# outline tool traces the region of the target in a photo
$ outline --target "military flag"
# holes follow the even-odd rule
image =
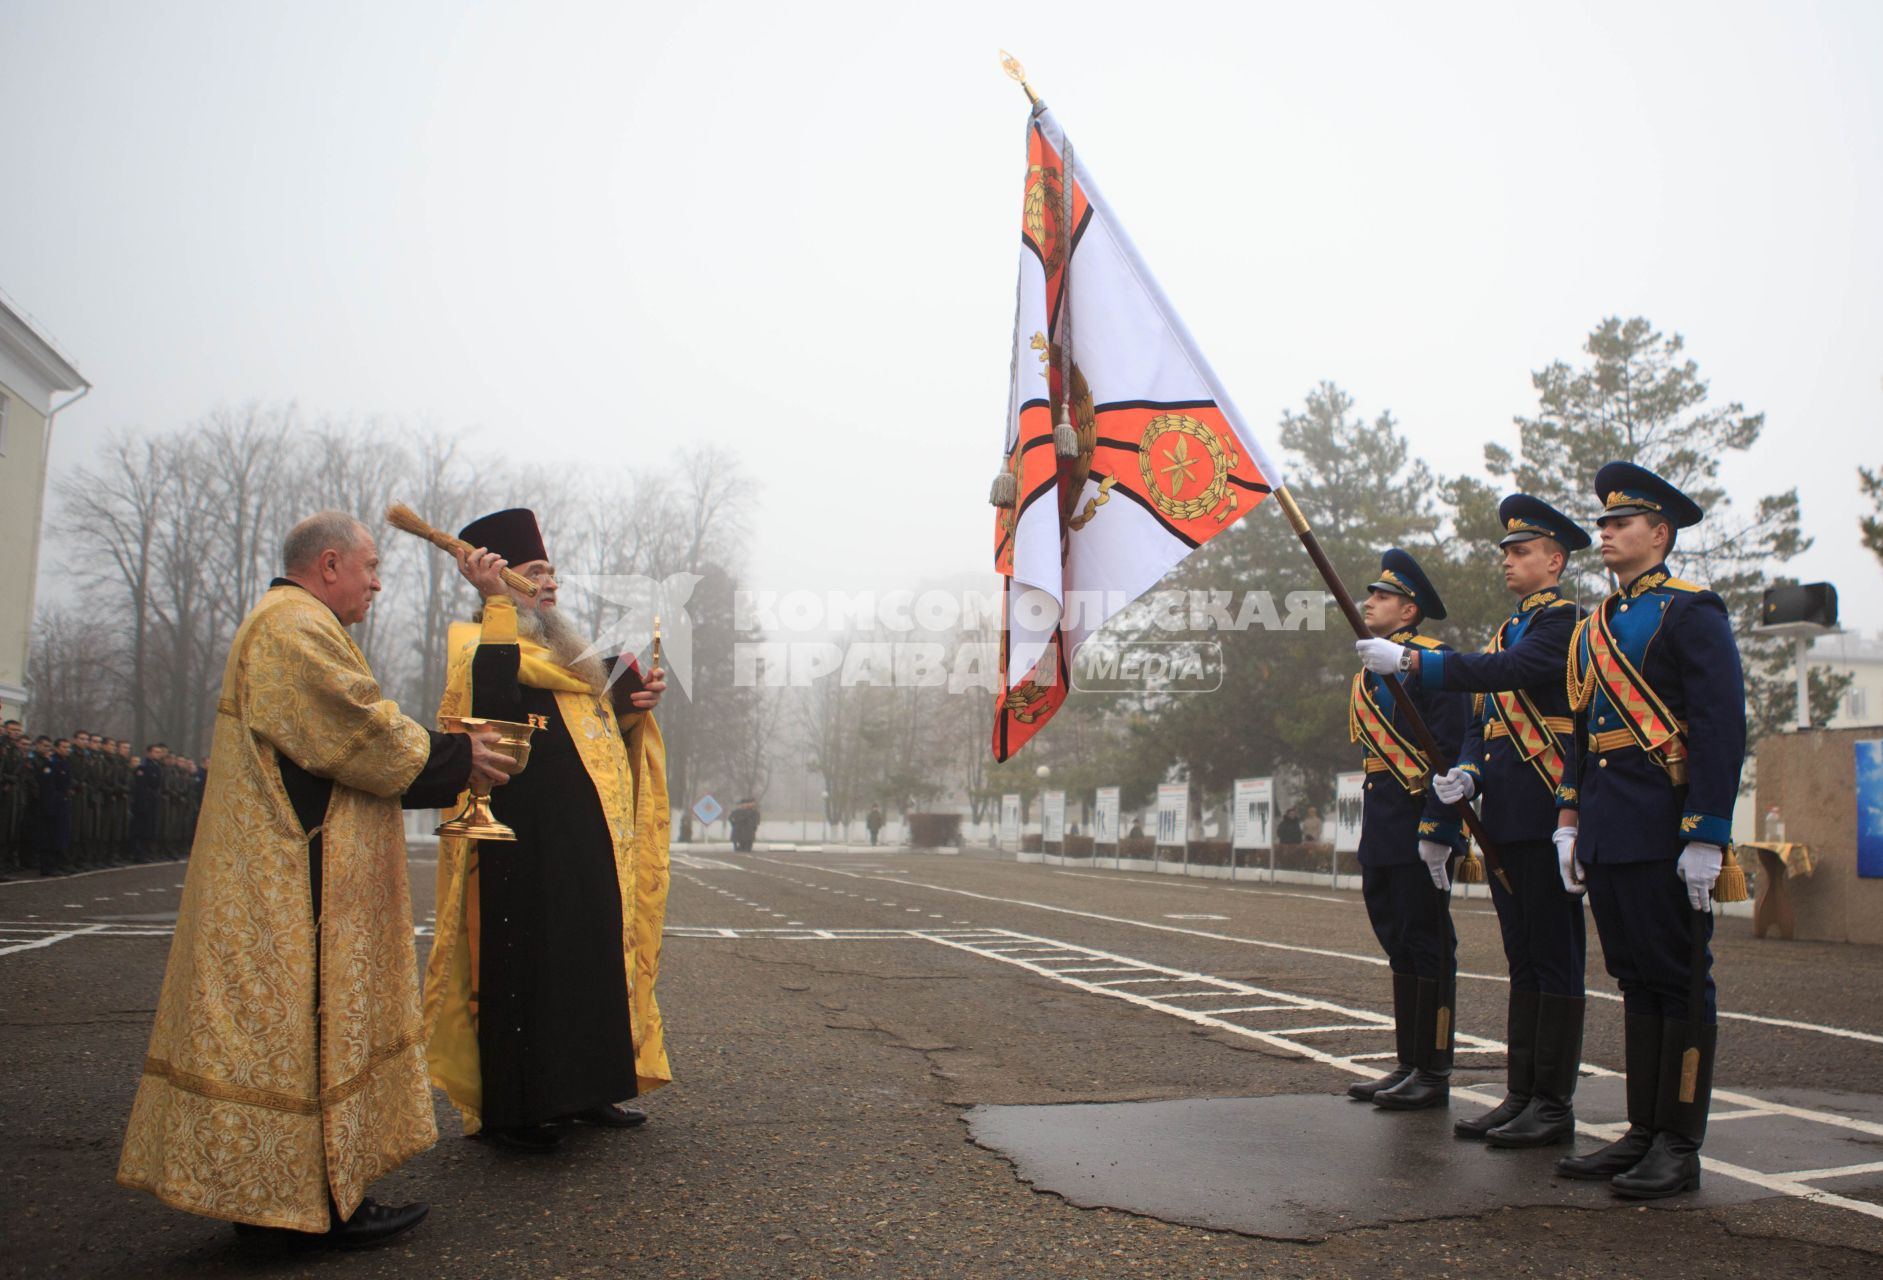
[[[994,480],[996,570],[1005,578],[1000,680],[993,736],[994,757],[1006,760],[1043,727],[1067,697],[1073,658],[1083,642],[1190,553],[1250,511],[1283,481],[1077,156],[1052,112],[1036,99],[1029,120],[1004,470]]]

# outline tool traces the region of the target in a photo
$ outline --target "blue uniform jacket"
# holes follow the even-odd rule
[[[1731,822],[1746,748],[1745,691],[1740,658],[1724,604],[1718,595],[1672,577],[1662,564],[1605,599],[1600,607],[1625,656],[1682,724],[1688,757],[1686,785],[1675,785],[1668,772],[1634,744],[1592,746],[1591,736],[1624,729],[1624,722],[1599,681],[1587,706],[1577,712],[1577,762],[1558,794],[1559,807],[1579,810],[1578,859],[1586,864],[1677,859],[1687,841],[1730,844]],[[1577,670],[1589,669],[1589,620],[1574,641]]]
[[[1555,735],[1566,771],[1573,760],[1571,714],[1563,677],[1570,641],[1582,610],[1551,588],[1525,596],[1517,612],[1500,626],[1501,650],[1483,653],[1441,652],[1422,654],[1420,680],[1425,688],[1488,694],[1522,689],[1544,719],[1558,721]],[[1458,765],[1475,775],[1482,798],[1482,814],[1489,838],[1494,842],[1548,841],[1557,824],[1556,792],[1535,766],[1523,759],[1509,736],[1486,737],[1493,725],[1502,725],[1487,695],[1470,721]]]
[[[1418,794],[1410,793],[1389,773],[1369,772],[1364,783],[1361,838],[1357,857],[1360,865],[1379,867],[1419,862],[1417,841],[1425,839],[1463,848],[1456,809],[1440,801],[1428,786]],[[1440,748],[1446,765],[1457,759],[1470,707],[1467,695],[1423,688],[1419,680],[1408,681],[1409,692]],[[1398,680],[1367,672],[1363,677],[1370,692],[1394,728],[1411,740],[1410,722],[1399,703]],[[1388,637],[1398,643],[1415,645],[1422,650],[1422,662],[1449,651],[1437,641],[1405,630]]]
[[[62,849],[70,842],[70,796],[74,785],[68,761],[55,753],[35,760],[35,771],[37,776],[35,822],[38,841],[45,846]]]

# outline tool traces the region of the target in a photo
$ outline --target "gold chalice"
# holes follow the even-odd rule
[[[437,835],[481,840],[514,841],[518,838],[511,828],[496,819],[490,807],[490,789],[473,782],[464,808],[435,829]],[[516,762],[512,775],[521,771],[528,761],[530,738],[536,726],[532,724],[476,717],[441,716],[439,725],[444,732],[466,732],[483,727],[495,728],[499,735],[493,748]]]

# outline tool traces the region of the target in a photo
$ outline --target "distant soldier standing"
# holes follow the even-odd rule
[[[1456,939],[1448,910],[1449,864],[1462,845],[1457,817],[1428,787],[1433,765],[1412,740],[1402,697],[1412,698],[1442,752],[1456,758],[1468,713],[1467,698],[1363,671],[1355,676],[1350,695],[1350,735],[1366,749],[1360,860],[1365,908],[1392,970],[1397,1066],[1385,1076],[1349,1087],[1349,1096],[1390,1109],[1415,1110],[1447,1103],[1455,1027]],[[1413,557],[1397,547],[1384,553],[1381,569],[1362,607],[1367,628],[1405,653],[1445,651],[1440,642],[1417,633],[1421,621],[1446,617],[1441,598]]]
[[[1680,529],[1699,523],[1704,512],[1662,477],[1631,463],[1611,462],[1596,476],[1602,561],[1621,584],[1576,630],[1568,666],[1568,694],[1577,714],[1578,765],[1559,793],[1563,826],[1556,837],[1581,866],[1607,965],[1624,998],[1627,1131],[1615,1143],[1556,1165],[1566,1177],[1609,1180],[1617,1193],[1634,1198],[1662,1198],[1698,1188],[1716,1048],[1716,994],[1710,972],[1711,898],[1726,856],[1746,742],[1744,681],[1730,620],[1719,595],[1670,576],[1665,563]],[[1695,984],[1703,991],[1701,1007],[1692,1007]]]
[[[35,790],[32,818],[32,840],[41,876],[69,875],[73,869],[68,860],[71,843],[71,775],[69,761],[72,743],[62,738],[56,745],[43,734],[36,744],[36,756],[33,763]]]
[[[162,759],[167,749],[162,743],[150,743],[134,767],[131,783],[130,818],[130,842],[131,858],[134,863],[148,863],[160,860],[162,777]]]
[[[26,789],[30,780],[22,724],[17,720],[8,719],[0,727],[0,878],[10,878],[22,872],[24,861],[21,848]]]
[[[113,857],[116,861],[128,865],[131,860],[129,844],[129,818],[130,792],[133,767],[128,740],[117,740],[114,745],[113,769],[112,838]]]
[[[1480,654],[1411,652],[1410,666],[1423,688],[1471,692],[1478,696],[1458,766],[1432,780],[1438,799],[1459,804],[1482,792],[1484,826],[1499,850],[1511,890],[1494,878],[1490,884],[1510,975],[1507,1017],[1507,1093],[1501,1104],[1483,1115],[1455,1122],[1456,1135],[1502,1147],[1530,1147],[1573,1141],[1575,1122],[1572,1100],[1578,1078],[1584,1016],[1585,927],[1579,885],[1555,853],[1556,799],[1575,730],[1562,680],[1570,640],[1582,612],[1557,591],[1568,555],[1591,545],[1588,534],[1550,505],[1526,494],[1512,494],[1499,507],[1504,584],[1520,601]],[[1403,650],[1387,641],[1367,640],[1357,644],[1370,671],[1397,670]]]

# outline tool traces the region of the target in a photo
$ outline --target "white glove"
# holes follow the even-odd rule
[[[1552,838],[1555,845],[1560,876],[1566,891],[1573,895],[1586,895],[1586,886],[1579,881],[1575,854],[1578,832],[1578,828],[1566,826],[1555,829]]]
[[[1356,639],[1355,647],[1363,666],[1369,671],[1382,675],[1396,675],[1401,671],[1406,651],[1405,646],[1380,638]]]
[[[1723,861],[1723,848],[1716,844],[1689,842],[1677,860],[1676,871],[1687,887],[1689,899],[1695,911],[1708,911],[1711,907],[1711,890],[1719,876]]]
[[[1457,804],[1469,800],[1476,792],[1476,781],[1470,772],[1461,768],[1454,768],[1433,778],[1433,791],[1440,800],[1448,804]]]
[[[1450,882],[1447,870],[1447,864],[1453,852],[1449,845],[1429,840],[1419,840],[1418,845],[1419,855],[1426,865],[1436,887],[1442,891],[1450,889]]]

